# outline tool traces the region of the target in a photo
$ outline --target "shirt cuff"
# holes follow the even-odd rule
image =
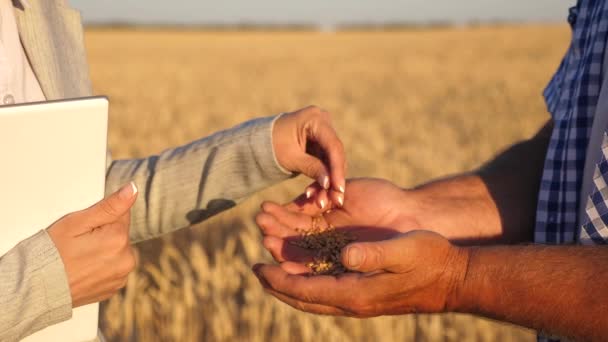
[[[72,298],[68,280],[64,265],[60,255],[52,240],[46,230],[42,230],[30,238],[22,242],[24,246],[23,250],[30,254],[29,257],[32,263],[31,270],[37,270],[38,276],[32,278],[40,284],[32,284],[35,286],[41,286],[45,291],[45,302],[46,306],[45,313],[46,324],[51,325],[70,319],[72,316]]]
[[[255,120],[257,125],[252,131],[250,137],[250,146],[257,162],[260,166],[266,176],[270,179],[276,179],[280,180],[298,175],[282,167],[277,160],[273,146],[273,131],[275,123],[283,114],[279,114],[278,116],[263,118]]]

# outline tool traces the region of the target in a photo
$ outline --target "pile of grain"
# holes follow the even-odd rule
[[[301,239],[289,242],[292,244],[299,247],[315,251],[315,255],[312,261],[305,265],[310,268],[313,275],[338,275],[346,272],[347,270],[341,262],[340,257],[342,248],[348,244],[356,240],[356,237],[345,231],[336,230],[330,223],[325,229],[319,224],[323,221],[322,217],[313,217],[310,229],[296,228],[296,231],[301,234]]]

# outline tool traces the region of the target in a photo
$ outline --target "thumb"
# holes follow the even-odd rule
[[[309,177],[316,180],[320,186],[325,189],[329,189],[330,184],[329,173],[327,168],[321,160],[309,154],[305,153],[299,158],[299,171]]]
[[[135,201],[138,190],[134,182],[130,182],[122,187],[117,191],[85,210],[84,210],[83,215],[87,217],[89,224],[94,227],[99,227],[116,221],[130,210]]]
[[[373,242],[369,242],[353,243],[346,246],[342,249],[341,256],[341,262],[347,269],[360,272],[371,272],[381,270],[389,270],[403,262],[402,257],[402,247],[399,242],[400,238]]]

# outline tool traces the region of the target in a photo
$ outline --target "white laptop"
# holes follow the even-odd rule
[[[77,99],[5,106],[0,107],[0,255],[4,254],[22,240],[46,228],[65,214],[87,208],[104,197],[107,138],[108,100],[104,96]],[[98,303],[75,308],[72,320],[48,327],[24,339],[24,341],[87,341],[96,338],[98,329]]]

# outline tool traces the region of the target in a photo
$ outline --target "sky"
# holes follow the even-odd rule
[[[85,22],[91,23],[118,22],[154,24],[231,24],[241,23],[337,25],[343,23],[363,23],[407,22],[411,23],[440,22],[464,23],[474,21],[494,21],[556,22],[565,21],[569,8],[576,0],[405,0],[307,0],[303,1],[283,0],[97,0],[69,0],[70,4],[82,12]]]

